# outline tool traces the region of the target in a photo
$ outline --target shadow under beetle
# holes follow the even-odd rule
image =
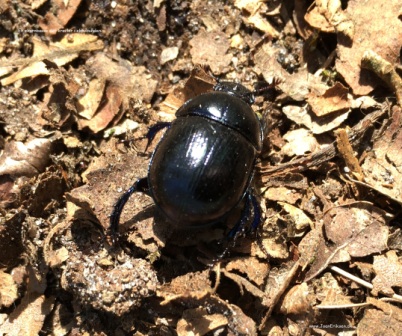
[[[203,227],[222,221],[244,199],[244,205],[240,219],[229,233],[228,238],[235,240],[239,233],[244,231],[247,223],[251,223],[250,230],[255,230],[261,222],[261,211],[252,190],[251,185],[256,160],[262,149],[263,133],[263,125],[251,107],[254,102],[254,93],[237,83],[231,82],[218,82],[214,87],[212,92],[204,93],[185,102],[176,112],[176,119],[171,123],[159,123],[151,127],[147,135],[149,146],[158,131],[164,128],[168,128],[152,155],[148,170],[148,176],[138,180],[121,196],[115,204],[110,219],[110,233],[116,238],[121,212],[131,195],[136,192],[148,194],[164,215],[179,228]],[[275,82],[267,88],[275,88]]]

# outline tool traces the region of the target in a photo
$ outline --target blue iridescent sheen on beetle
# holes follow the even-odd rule
[[[180,228],[201,227],[222,221],[244,200],[244,207],[239,221],[231,231],[228,237],[234,237],[245,228],[247,223],[251,222],[251,229],[255,229],[261,221],[260,209],[252,191],[251,184],[256,160],[262,149],[263,129],[261,122],[251,107],[254,102],[253,93],[240,84],[229,82],[219,82],[212,92],[202,94],[187,101],[176,111],[176,119],[171,123],[160,123],[151,128],[147,136],[150,143],[158,131],[166,127],[166,131],[153,153],[150,162],[147,177],[137,180],[132,187],[123,194],[114,206],[110,219],[110,231],[116,234],[122,209],[132,194],[139,191],[150,196],[158,208],[170,221]]]

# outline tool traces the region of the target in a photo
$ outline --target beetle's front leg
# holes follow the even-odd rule
[[[169,128],[171,126],[171,122],[159,122],[154,125],[150,127],[145,137],[148,141],[146,146],[145,151],[146,152],[158,132],[165,128]]]
[[[148,194],[149,189],[148,182],[148,178],[142,178],[137,180],[118,200],[113,206],[113,210],[110,216],[110,220],[109,231],[108,235],[111,236],[113,242],[115,241],[118,233],[118,227],[122,210],[132,194],[136,192],[140,192]]]

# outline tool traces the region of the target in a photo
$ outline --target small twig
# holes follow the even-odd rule
[[[261,167],[261,174],[266,175],[273,176],[285,174],[291,172],[302,172],[312,167],[317,166],[334,158],[337,154],[336,144],[334,142],[318,152],[308,155],[287,163],[272,167]],[[381,117],[387,112],[387,105],[383,108],[375,111],[367,115],[356,125],[348,133],[348,139],[352,146],[356,146],[360,142],[362,137],[369,128]]]
[[[355,308],[368,306],[371,304],[369,303],[357,303],[355,304],[351,303],[349,304],[331,305],[318,305],[314,306],[314,308],[321,309],[342,309]]]
[[[364,175],[362,168],[361,168],[358,160],[354,154],[354,152],[348,138],[346,129],[342,128],[335,131],[337,148],[339,153],[345,162],[346,165],[357,178],[357,179],[361,181]]]
[[[402,106],[402,80],[396,71],[393,65],[384,59],[374,51],[370,50],[365,52],[362,58],[361,63],[361,67],[372,71],[379,77],[395,92],[399,105]]]
[[[212,292],[215,293],[216,293],[218,287],[220,283],[221,277],[221,262],[218,262],[214,265],[213,270],[215,272],[216,276],[215,284],[213,288],[212,287]]]
[[[285,281],[281,282],[279,287],[276,292],[275,298],[271,298],[271,304],[265,315],[262,320],[258,328],[260,331],[265,329],[265,328],[272,313],[276,305],[279,301],[282,296],[289,287],[289,285],[299,271],[300,265],[299,261],[296,261],[292,266],[287,273]],[[267,294],[264,294],[265,297],[267,297]]]
[[[373,285],[370,283],[362,279],[355,276],[348,272],[347,272],[336,266],[329,266],[328,268],[349,279],[361,285],[370,289],[373,289]]]
[[[402,202],[401,200],[386,193],[382,190],[378,188],[373,185],[371,185],[362,181],[357,180],[353,178],[348,174],[345,174],[346,177],[352,182],[356,184],[361,185],[369,189],[375,190],[377,192],[396,202],[397,203],[402,204]]]
[[[330,269],[355,282],[367,288],[372,289],[375,287],[370,283],[351,274],[347,272],[336,266],[329,266]],[[402,302],[402,296],[397,294],[394,294],[390,297],[393,299],[399,302]]]

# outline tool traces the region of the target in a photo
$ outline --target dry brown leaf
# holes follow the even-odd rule
[[[235,270],[241,273],[245,274],[247,279],[253,282],[258,286],[260,286],[264,283],[269,270],[268,264],[260,262],[258,258],[252,257],[247,258],[240,258],[229,262],[225,267],[226,270],[230,272]]]
[[[265,325],[267,320],[272,312],[277,303],[283,295],[285,291],[289,288],[290,283],[294,280],[295,275],[299,268],[299,262],[288,261],[281,264],[279,268],[274,268],[270,271],[268,279],[265,286],[264,296],[262,304],[267,307],[270,307],[260,326]]]
[[[214,314],[224,315],[227,320],[227,325],[229,330],[236,330],[237,333],[241,335],[248,335],[252,336],[257,335],[255,322],[249,317],[237,306],[229,303],[212,294],[210,289],[206,290],[199,290],[201,285],[204,283],[210,284],[209,275],[209,271],[193,273],[190,273],[180,277],[181,279],[175,284],[177,294],[168,292],[173,288],[168,284],[164,285],[158,294],[166,299],[161,304],[164,306],[170,305],[168,310],[173,311],[178,310],[177,314],[183,314],[183,306],[189,308],[210,307],[214,307]],[[180,323],[183,327],[189,325],[184,320]],[[223,321],[218,317],[218,323]],[[191,288],[195,288],[192,293]],[[175,282],[177,278],[172,281]]]
[[[7,142],[0,159],[0,175],[8,174],[12,176],[35,176],[44,170],[49,161],[49,156],[51,148],[51,142],[47,139],[38,139],[40,138],[32,140],[25,145],[23,142]]]
[[[225,270],[222,270],[222,272],[225,276],[226,277],[232,280],[239,288],[240,294],[243,295],[245,290],[255,297],[260,299],[264,297],[264,292],[254,285],[247,279],[237,274],[229,272]]]
[[[77,109],[80,116],[89,120],[93,117],[97,110],[101,101],[104,91],[105,85],[106,85],[105,81],[97,78],[94,78],[90,81],[87,92],[78,100]]]
[[[52,7],[46,14],[44,18],[39,20],[39,24],[43,31],[48,35],[54,35],[58,33],[70,20],[75,13],[77,9],[81,2],[81,0],[71,0],[67,1],[59,0],[52,0],[51,3]]]
[[[400,322],[402,322],[402,309],[396,306],[391,303],[385,302],[384,300],[373,298],[375,297],[367,297],[366,302],[381,310],[388,315],[392,315],[392,317]]]
[[[55,267],[59,266],[69,258],[69,254],[68,250],[64,247],[59,248],[61,249],[50,251],[46,258],[47,265],[52,268]]]
[[[363,317],[359,323],[357,327],[356,331],[358,335],[377,335],[396,336],[400,336],[402,328],[402,322],[394,318],[393,314],[375,309],[366,309]]]
[[[371,263],[365,262],[355,262],[357,261],[353,262],[352,266],[354,266],[358,268],[364,279],[368,279],[372,276],[373,272],[373,266]]]
[[[51,125],[52,127],[59,128],[68,121],[72,114],[76,114],[75,100],[73,98],[77,90],[77,83],[61,68],[53,70],[49,78],[50,83],[49,90],[50,91],[45,93],[42,106],[38,118],[38,123],[42,123],[44,125]]]
[[[214,74],[220,74],[226,71],[232,59],[233,55],[227,52],[230,46],[230,42],[226,35],[219,31],[214,31],[208,32],[204,29],[201,28],[197,35],[192,38],[190,42],[191,48],[190,52],[192,57],[193,64],[202,64],[208,65]]]
[[[300,36],[305,40],[307,40],[311,37],[315,35],[316,35],[315,29],[312,28],[310,24],[308,24],[305,18],[307,10],[310,5],[309,3],[302,1],[298,1],[294,3],[293,21],[294,21],[295,28]]]
[[[402,161],[401,150],[402,152],[402,111],[400,107],[394,105],[391,117],[386,128],[384,128],[384,132],[381,137],[377,138],[374,143],[372,152],[369,152],[361,166],[365,177],[364,181],[370,186],[381,193],[402,204],[402,177],[401,173]]]
[[[4,272],[5,271],[0,270],[0,307],[9,307],[18,297],[18,289],[17,285],[14,281],[13,277],[9,274]]]
[[[282,109],[286,116],[297,124],[305,126],[315,134],[320,134],[336,128],[348,117],[348,113],[342,113],[346,106],[350,107],[349,100],[346,102],[339,97],[344,97],[344,91],[341,95],[339,86],[335,86],[332,90],[326,84],[322,83],[318,76],[312,76],[308,72],[307,68],[304,68],[295,74],[288,74],[277,61],[278,51],[270,42],[262,46],[257,52],[255,58],[256,65],[254,70],[263,75],[265,80],[269,82],[275,77],[280,78],[282,81],[279,86],[280,90],[286,95],[297,101],[304,101],[309,97],[320,97],[318,102],[322,105],[317,105],[317,102],[312,100],[313,107],[316,111],[323,106],[332,113],[328,116],[324,116],[319,118],[312,114],[306,106],[286,105]]]
[[[5,0],[0,3],[0,14],[4,13],[5,12],[9,9],[11,2],[11,0]]]
[[[347,304],[348,305],[352,304],[352,297],[346,296],[343,289],[338,282],[331,273],[325,273],[319,280],[318,278],[316,284],[315,282],[316,289],[315,291],[317,300],[322,302],[316,307],[324,306],[328,306],[332,305],[334,306]]]
[[[175,278],[169,283],[164,284],[158,291],[158,296],[165,298],[165,304],[169,301],[178,297],[182,297],[185,298],[189,296],[196,296],[201,298],[212,291],[212,284],[210,278],[210,270],[205,270],[201,272],[188,273],[181,276]]]
[[[386,213],[380,209],[369,205],[356,203],[348,206],[333,209],[326,214],[324,218],[325,225],[324,226],[327,238],[339,246],[346,244],[345,249],[350,256],[361,257],[380,252],[387,248],[388,232]]]
[[[391,287],[402,287],[402,264],[399,259],[399,258],[394,250],[393,250],[386,253],[386,256],[382,255],[374,256],[374,261],[373,266],[376,276],[372,282],[373,286],[372,294],[377,296],[379,292],[388,295],[393,295],[394,291]]]
[[[97,39],[99,38],[93,35],[76,33],[66,36],[58,42],[53,42],[46,44],[37,37],[33,36],[32,40],[34,47],[34,52],[32,57],[27,59],[21,59],[8,62],[4,62],[0,63],[0,68],[4,67],[8,68],[19,67],[19,70],[11,75],[1,80],[1,84],[5,86],[11,84],[20,79],[37,76],[38,75],[46,75],[50,74],[49,68],[43,60],[47,60],[52,62],[59,66],[64,65],[76,58],[79,54],[79,52],[86,50],[90,51],[102,49],[103,47],[103,42]]]
[[[366,70],[361,70],[361,61],[364,53],[368,50],[372,50],[392,64],[398,62],[399,54],[402,44],[402,23],[398,16],[400,13],[400,0],[381,1],[373,0],[362,1],[356,0],[350,0],[345,11],[352,20],[355,28],[355,32],[352,40],[342,34],[338,34],[336,69],[346,81],[352,89],[354,94],[359,95],[363,95],[367,94],[380,84],[376,76],[371,74]]]
[[[44,62],[40,61],[38,62],[34,62],[32,63],[28,66],[11,75],[8,77],[4,78],[0,81],[3,86],[6,86],[15,82],[20,79],[38,76],[39,75],[45,75],[49,74],[49,70]],[[11,72],[11,68],[5,73],[2,74],[7,74]],[[71,60],[75,58],[72,54],[71,59]],[[2,66],[1,64],[0,67]]]
[[[313,134],[321,134],[334,129],[341,125],[347,118],[350,112],[344,113],[333,113],[324,117],[318,118],[307,110],[306,107],[302,107],[293,105],[287,105],[282,108],[283,113],[290,119],[299,125],[303,125],[313,132]]]
[[[222,314],[210,314],[206,308],[196,308],[194,309],[189,309],[184,311],[182,317],[177,324],[177,332],[179,336],[189,336],[193,335],[201,336],[213,331],[218,328],[228,325],[228,319]]]
[[[278,30],[268,21],[264,15],[268,10],[267,5],[263,1],[259,0],[235,0],[235,6],[241,10],[242,10],[249,14],[248,16],[241,16],[244,22],[248,25],[250,25],[257,29],[261,30],[263,32],[268,36],[272,38],[275,38],[279,36]],[[279,8],[280,4],[279,2],[278,6]],[[278,11],[280,10],[278,7]]]
[[[341,84],[338,81],[335,85],[327,89],[323,95],[317,95],[316,93],[312,92],[307,96],[307,100],[312,110],[317,117],[321,117],[335,112],[345,112],[349,110],[351,106],[348,96],[348,89]]]
[[[320,1],[317,2],[313,5],[304,16],[304,20],[312,27],[316,28],[322,32],[331,33],[335,32],[335,28],[331,22],[330,23],[324,14],[319,12],[322,10],[319,5]]]
[[[189,78],[186,82],[185,86],[181,89],[177,89],[169,93],[165,100],[160,105],[160,112],[158,112],[158,116],[160,116],[162,120],[167,121],[171,121],[175,118],[175,114],[178,109],[188,100],[198,95],[210,91],[214,87],[215,81],[201,66],[197,66],[193,68],[193,69]]]
[[[87,93],[80,101],[83,111],[79,114],[85,118],[78,119],[79,130],[87,127],[95,133],[100,132],[110,125],[116,125],[124,115],[128,108],[131,100],[145,102],[150,102],[156,88],[157,82],[150,77],[147,73],[145,67],[135,67],[127,62],[123,62],[117,63],[107,57],[103,54],[98,54],[91,59],[87,63],[97,78],[96,82],[92,82]],[[103,90],[104,86],[107,81],[109,83],[105,90],[104,95],[96,90]]]
[[[340,0],[316,0],[311,10],[305,15],[305,19],[311,26],[320,30],[324,32],[336,32],[341,33],[347,36],[352,40],[354,32],[353,22],[348,16],[347,12],[342,9],[342,4]]]
[[[271,187],[266,190],[264,194],[264,198],[274,201],[282,201],[290,204],[294,204],[303,196],[298,192],[285,187]]]
[[[300,209],[299,208],[289,204],[282,202],[278,202],[278,204],[282,206],[282,207],[288,214],[294,225],[296,229],[296,230],[300,231],[305,229],[308,228],[313,228],[314,224],[310,218],[305,214],[305,212]]]
[[[306,275],[306,280],[315,276],[324,269],[331,263],[349,261],[352,257],[361,257],[384,251],[387,247],[388,231],[386,213],[380,209],[364,203],[355,202],[346,206],[334,208],[327,212],[324,218],[324,222],[325,236],[334,244],[329,246],[320,231],[318,235],[319,238],[315,240],[316,247],[311,245],[305,249],[299,246],[300,252],[302,254],[307,253],[312,259],[311,250],[315,251],[315,257],[310,269]],[[303,260],[309,259],[303,256]]]
[[[110,85],[106,88],[105,95],[105,103],[90,120],[84,119],[78,119],[78,125],[79,129],[84,129],[82,128],[88,127],[92,132],[97,133],[105,129],[118,114],[119,114],[121,106],[123,102],[123,98],[121,95],[121,91],[119,87]]]
[[[255,64],[254,71],[259,74],[262,74],[264,78],[268,83],[272,83],[273,77],[282,80],[278,86],[281,92],[296,101],[304,102],[310,92],[315,92],[318,94],[323,94],[328,89],[327,85],[323,83],[320,77],[311,75],[306,67],[301,68],[295,73],[289,74],[277,60],[282,50],[278,45],[269,42],[262,45],[256,52],[254,59]]]
[[[133,66],[128,61],[122,60],[116,62],[106,56],[102,53],[99,53],[87,61],[87,64],[90,68],[95,76],[101,81],[106,81],[119,88],[119,93],[123,99],[124,109],[126,109],[130,99],[146,102],[150,102],[157,85],[157,81],[149,74],[144,66]]]
[[[34,336],[38,335],[42,328],[45,319],[51,311],[53,306],[54,297],[47,298],[43,295],[35,295],[33,292],[28,295],[24,296],[17,308],[9,315],[7,320],[0,327],[0,335],[17,336],[25,335],[28,336]]]
[[[33,10],[37,9],[47,1],[48,0],[28,0],[27,3],[31,5],[31,7]]]
[[[262,244],[265,250],[272,258],[276,258],[284,260],[285,259],[289,257],[289,249],[285,242],[280,241],[275,237],[268,237],[263,239]],[[258,244],[254,245],[253,243],[251,254],[253,255],[257,255],[261,257],[265,257],[265,252],[261,254],[259,250]]]
[[[319,149],[319,145],[316,139],[311,132],[303,128],[298,129],[290,131],[285,134],[283,138],[287,142],[281,149],[282,154],[290,157],[302,155],[309,153],[313,153]]]
[[[309,299],[309,289],[307,284],[304,282],[299,285],[293,286],[285,295],[281,303],[279,308],[282,313],[287,314],[304,314],[308,312],[311,308],[312,304]]]

